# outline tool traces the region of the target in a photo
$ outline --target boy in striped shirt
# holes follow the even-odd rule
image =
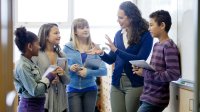
[[[177,47],[175,43],[169,38],[168,33],[169,30],[171,26],[171,17],[169,13],[169,12],[163,10],[159,10],[150,14],[149,30],[152,36],[153,37],[158,38],[159,42],[155,43],[154,47],[153,48],[153,53],[151,59],[150,64],[155,70],[156,71],[152,71],[134,66],[133,67],[133,72],[136,74],[144,77],[144,85],[143,92],[140,98],[141,102],[142,102],[140,107],[137,112],[162,112],[167,106],[169,102],[169,85],[171,81],[173,81],[177,80],[181,76],[179,52]]]

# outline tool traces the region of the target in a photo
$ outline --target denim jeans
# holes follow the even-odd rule
[[[44,108],[45,98],[20,98],[20,100],[18,108],[18,112],[44,112]]]
[[[137,112],[162,112],[165,108],[166,107],[162,107],[156,106],[146,102],[142,102],[142,103]]]
[[[66,109],[63,111],[61,112],[68,112],[68,110]],[[44,112],[48,112],[48,108],[47,110],[46,108]]]
[[[71,92],[68,93],[69,111],[70,112],[94,112],[96,103],[97,94],[97,90],[94,91],[90,91],[77,93]]]

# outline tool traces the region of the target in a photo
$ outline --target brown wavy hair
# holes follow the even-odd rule
[[[126,2],[122,2],[119,7],[119,9],[123,10],[126,16],[130,19],[130,23],[132,27],[131,35],[132,36],[128,37],[128,44],[131,45],[135,43],[138,43],[140,39],[140,37],[144,32],[148,31],[148,23],[143,17],[142,19],[141,13],[137,6],[133,3],[130,1],[124,1]]]
[[[46,23],[48,24],[44,24],[40,27],[39,31],[38,36],[40,40],[40,45],[41,49],[39,50],[44,51],[46,47],[46,41],[48,37],[52,27],[56,26],[57,27],[59,26],[55,23]],[[55,45],[54,47],[54,51],[58,54],[59,57],[62,57],[61,49],[59,45]]]

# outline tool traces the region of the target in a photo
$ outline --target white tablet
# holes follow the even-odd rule
[[[99,69],[100,66],[102,61],[101,59],[93,59],[89,58],[88,60],[87,58],[84,64],[84,67],[92,69]]]
[[[132,63],[131,64],[136,66],[139,67],[153,71],[155,71],[155,69],[144,60],[132,60],[128,62]]]

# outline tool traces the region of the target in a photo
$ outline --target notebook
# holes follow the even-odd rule
[[[102,61],[101,59],[97,59],[89,58],[88,60],[87,58],[84,64],[85,69],[86,68],[95,69],[99,69],[100,66]]]
[[[47,69],[42,77],[46,77],[49,73],[55,70],[58,66],[54,65],[50,65]]]
[[[131,64],[136,66],[139,67],[149,70],[154,71],[156,70],[144,60],[132,60],[128,62],[132,63]]]
[[[60,66],[64,71],[66,68],[66,58],[57,58],[57,66]]]

